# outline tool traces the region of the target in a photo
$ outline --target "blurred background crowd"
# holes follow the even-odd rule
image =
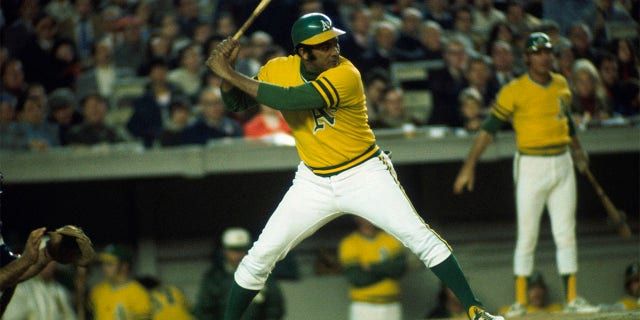
[[[225,114],[218,87],[220,79],[203,65],[208,53],[221,39],[233,35],[260,1],[250,0],[2,0],[0,15],[1,37],[0,148],[4,150],[47,150],[56,147],[135,142],[148,147],[205,144],[212,139],[227,137],[261,138],[290,133],[279,112],[265,106],[241,113]],[[464,129],[465,133],[477,130],[500,88],[526,70],[523,55],[524,39],[533,31],[543,31],[552,38],[556,58],[555,71],[566,76],[574,95],[572,110],[576,122],[581,129],[593,124],[619,123],[637,116],[640,110],[639,93],[638,21],[640,9],[637,0],[578,0],[556,1],[528,0],[283,0],[272,2],[240,40],[242,47],[236,67],[249,77],[255,75],[262,64],[274,57],[291,54],[290,26],[297,17],[307,12],[322,12],[331,17],[337,27],[349,31],[340,40],[341,54],[352,61],[360,71],[366,89],[370,124],[374,129],[401,128],[430,125]]]

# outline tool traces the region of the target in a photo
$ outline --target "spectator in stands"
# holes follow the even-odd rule
[[[628,102],[623,93],[623,83],[620,79],[619,70],[619,62],[613,54],[606,52],[599,55],[596,59],[595,65],[598,71],[599,76],[605,88],[608,100],[611,102],[613,110],[618,112],[626,116],[626,112],[621,111],[627,109],[626,105]]]
[[[383,94],[390,83],[389,73],[387,70],[380,68],[374,68],[364,75],[365,96],[367,100],[366,102],[368,119],[369,123],[377,120],[379,115],[383,108],[382,106]]]
[[[380,23],[384,22],[392,24],[395,29],[399,28],[401,24],[400,18],[391,13],[387,8],[385,1],[381,0],[373,0],[369,2],[369,7],[371,14],[371,20],[373,25],[377,25]]]
[[[515,70],[514,61],[515,58],[513,54],[512,47],[510,44],[503,41],[495,41],[491,46],[488,54],[490,55],[493,68],[493,77],[490,81],[495,88],[500,88],[522,74],[522,71]]]
[[[639,74],[640,72],[639,58],[637,54],[637,47],[634,47],[631,39],[627,38],[622,38],[618,39],[615,39],[610,42],[607,50],[617,57],[619,79],[623,81],[640,78]]]
[[[388,87],[383,91],[381,103],[382,108],[376,119],[376,120],[369,122],[372,129],[391,128],[402,128],[405,126],[412,126],[413,128],[422,124],[418,119],[414,119],[412,115],[405,109],[404,102],[404,91],[399,87],[393,87]]]
[[[448,6],[449,1],[445,0],[431,0],[429,1],[425,1],[424,19],[427,21],[431,20],[437,22],[443,29],[448,30],[453,30],[453,17],[450,12]]]
[[[523,35],[534,29],[541,23],[540,19],[531,14],[526,12],[522,1],[507,1],[505,12],[506,23],[513,29],[515,33],[519,35]]]
[[[163,284],[159,278],[151,276],[138,277],[137,280],[149,293],[153,302],[151,320],[193,320],[194,318],[191,312],[191,305],[180,289],[173,285]]]
[[[71,293],[56,278],[56,271],[58,263],[54,261],[50,261],[40,272],[38,275],[24,282],[17,286],[13,296],[2,318],[2,319],[7,320],[51,319],[55,315],[55,319],[64,320],[76,320],[76,315],[72,305]]]
[[[477,39],[481,39],[483,43],[487,41],[487,37],[492,27],[497,23],[506,21],[505,13],[495,8],[493,0],[474,0],[472,9],[473,19],[473,24],[472,29]]]
[[[48,122],[45,120],[47,109],[46,105],[41,104],[40,98],[26,97],[19,108],[18,118],[20,119],[20,125],[26,134],[26,140],[29,149],[37,151],[48,151],[51,147],[60,146],[59,134],[59,130],[57,126]]]
[[[535,270],[527,279],[527,300],[528,304],[525,306],[526,310],[526,314],[545,313],[547,314],[555,312],[559,312],[563,310],[563,306],[558,303],[549,302],[549,291],[545,281],[541,273]],[[518,315],[516,314],[510,314],[509,311],[510,306],[502,307],[499,313],[509,317]]]
[[[176,55],[178,50],[182,48],[191,41],[188,37],[184,36],[180,33],[180,28],[177,21],[177,17],[171,13],[165,13],[160,20],[160,25],[158,29],[158,34],[171,44],[170,54],[172,57]]]
[[[438,296],[437,305],[426,315],[426,319],[466,319],[467,317],[466,313],[462,305],[459,300],[451,290],[443,283],[441,283],[440,290]]]
[[[180,89],[184,93],[194,100],[201,89],[201,80],[204,73],[203,64],[204,60],[203,56],[202,49],[198,44],[192,43],[179,50],[179,63],[178,67],[170,71],[168,75],[169,82]]]
[[[114,46],[113,55],[113,61],[116,66],[120,68],[126,68],[132,70],[138,70],[143,64],[146,58],[145,53],[146,44],[141,34],[142,27],[141,22],[134,15],[128,15],[119,19],[117,23],[118,30],[120,30],[122,34],[122,41],[118,44]]]
[[[483,102],[482,96],[474,87],[468,87],[461,92],[459,96],[459,106],[462,119],[463,127],[467,132],[478,132],[486,114],[487,109]]]
[[[482,40],[478,39],[473,32],[473,18],[472,7],[467,5],[461,5],[453,7],[453,14],[454,20],[453,29],[448,35],[453,36],[462,39],[466,48],[470,49],[477,50],[476,45],[482,44]]]
[[[9,93],[0,91],[0,150],[14,150],[27,149],[26,133],[18,123],[17,120],[17,114],[16,110],[17,106],[17,99]]]
[[[576,54],[576,59],[587,59],[593,63],[599,51],[593,45],[593,35],[588,25],[582,22],[572,24],[567,34],[568,38],[571,42]]]
[[[486,45],[483,49],[485,53],[490,54],[491,46],[497,41],[502,41],[512,45],[515,43],[516,38],[516,34],[512,28],[506,21],[500,21],[491,26],[491,27],[488,31],[486,41]]]
[[[431,90],[433,97],[433,109],[428,124],[437,124],[458,127],[462,126],[461,118],[459,114],[458,101],[459,93],[469,85],[464,74],[467,67],[469,57],[464,40],[454,37],[445,44],[444,54],[445,66],[430,73],[428,84],[428,89]]]
[[[248,231],[242,228],[233,227],[225,230],[221,240],[221,256],[217,252],[212,265],[204,275],[199,290],[194,312],[198,320],[223,319],[227,297],[233,282],[233,274],[250,247],[252,242]],[[244,313],[244,320],[275,320],[282,319],[285,314],[284,298],[278,283],[275,277],[268,277],[265,286],[256,297]]]
[[[637,35],[637,32],[628,30],[639,27],[636,20],[635,22],[627,10],[619,1],[607,0],[594,0],[595,9],[584,21],[591,23],[590,25],[594,38],[594,46],[598,48],[606,48],[609,42],[619,37],[621,35],[615,33],[615,29],[625,29],[630,31],[623,31],[628,34],[633,34]]]
[[[142,76],[147,75],[149,71],[150,67],[150,63],[159,60],[164,61],[168,68],[171,69],[173,65],[172,44],[170,37],[166,37],[159,33],[155,33],[157,34],[152,34],[146,44],[145,55],[145,60],[138,70],[136,72],[137,75]]]
[[[61,35],[73,41],[76,45],[78,56],[82,66],[88,66],[90,63],[92,45],[96,40],[100,29],[99,22],[99,16],[95,11],[95,0],[74,0],[74,10],[71,10],[69,18],[61,22],[60,29]]]
[[[141,139],[146,147],[151,147],[159,136],[163,129],[164,123],[167,123],[169,118],[169,112],[168,108],[171,101],[177,96],[182,94],[180,90],[168,82],[168,67],[165,61],[161,59],[154,59],[149,64],[148,76],[150,81],[143,96],[133,101],[134,111],[127,124],[127,129],[133,136]]]
[[[75,44],[71,39],[65,38],[58,38],[54,44],[52,50],[52,54],[51,61],[48,67],[50,74],[50,81],[52,84],[48,90],[49,92],[59,88],[75,88],[76,80],[79,76],[82,70],[82,67],[78,58]]]
[[[221,14],[215,22],[215,27],[214,29],[216,34],[224,38],[233,36],[237,30],[237,26],[235,21],[233,17],[234,16],[227,12]]]
[[[291,131],[282,114],[280,111],[261,104],[260,107],[260,112],[254,116],[251,120],[244,124],[243,128],[244,136],[248,138],[263,138],[275,135],[276,134],[284,134],[291,135]]]
[[[213,27],[210,22],[201,22],[195,26],[193,37],[191,39],[194,43],[198,44],[202,49],[206,48],[207,42],[213,34]]]
[[[625,310],[636,310],[640,309],[640,262],[634,262],[627,266],[624,275],[624,286],[625,296],[620,299],[617,303],[619,305]]]
[[[150,319],[152,308],[151,298],[144,287],[132,278],[133,262],[133,254],[129,248],[119,244],[108,244],[99,255],[99,259],[101,262],[101,267],[104,278],[102,281],[91,288],[89,296],[89,304],[95,320],[103,320],[120,318],[127,319]]]
[[[198,110],[199,116],[195,123],[185,128],[183,137],[186,144],[205,144],[211,139],[215,139],[227,137],[243,137],[242,127],[234,120],[226,116],[224,112],[224,105],[218,89],[209,88],[203,91],[200,95],[198,103]]]
[[[401,25],[395,47],[404,53],[400,58],[407,60],[417,60],[421,58],[421,50],[422,46],[420,40],[420,27],[423,20],[421,11],[413,7],[407,7],[401,11]]]
[[[47,92],[52,91],[57,85],[51,74],[52,70],[50,65],[53,58],[53,46],[58,38],[58,25],[56,20],[50,15],[41,12],[34,21],[33,26],[34,34],[26,40],[26,44],[23,53],[18,57],[24,64],[24,71],[26,82],[38,82],[43,84]]]
[[[27,88],[27,84],[25,80],[24,72],[23,68],[23,64],[20,60],[13,58],[9,58],[0,68],[1,86],[3,91],[7,92],[17,98],[24,96]]]
[[[433,21],[426,21],[421,24],[420,30],[420,34],[419,38],[422,46],[421,48],[422,52],[421,51],[420,59],[425,60],[439,60],[443,59],[443,31],[441,27],[437,22]]]
[[[26,97],[30,97],[37,98],[42,105],[49,105],[50,96],[48,96],[43,85],[39,83],[30,83],[27,87],[25,94],[22,98]],[[50,95],[54,94],[52,92]]]
[[[197,0],[174,0],[173,2],[177,13],[177,20],[180,32],[181,35],[189,38],[193,37],[196,26],[200,23],[198,11],[198,5]]]
[[[100,19],[101,23],[98,35],[94,44],[99,41],[103,40],[107,40],[114,47],[118,45],[122,42],[122,35],[118,27],[118,23],[119,19],[123,17],[125,13],[121,7],[111,2],[100,10]]]
[[[82,99],[80,103],[81,104],[84,118],[83,122],[72,127],[68,132],[67,140],[70,145],[93,145],[103,143],[114,143],[123,141],[115,129],[106,124],[105,119],[108,109],[108,105],[106,99],[98,94],[90,94]]]
[[[361,72],[366,73],[374,67],[381,67],[387,70],[390,70],[390,66],[393,61],[407,59],[402,59],[402,53],[395,46],[396,40],[398,36],[397,28],[392,24],[388,22],[380,22],[373,26],[374,45],[371,49],[363,53],[361,67]]]
[[[2,29],[2,45],[7,48],[11,56],[16,57],[21,57],[24,52],[24,49],[27,43],[24,39],[29,39],[34,34],[33,23],[41,9],[40,5],[38,0],[26,0],[20,2],[16,19]],[[6,5],[3,1],[3,7]]]
[[[612,107],[604,86],[596,68],[588,59],[577,59],[573,68],[571,82],[571,87],[573,94],[571,109],[575,124],[585,126],[591,119],[596,120],[602,120],[608,118],[612,115]]]
[[[354,9],[351,13],[349,19],[350,32],[344,35],[340,40],[340,54],[350,60],[354,65],[359,67],[363,53],[373,48],[374,43],[370,28],[371,28],[371,12],[365,5]]]
[[[115,85],[118,80],[126,77],[134,75],[135,70],[117,67],[113,61],[113,42],[107,38],[94,42],[93,51],[93,65],[79,76],[76,82],[76,96],[83,97],[93,93],[97,93],[105,97],[109,97],[113,94]]]
[[[72,90],[68,88],[60,88],[55,90],[49,95],[48,100],[49,112],[47,120],[58,127],[59,140],[61,145],[66,145],[69,143],[68,138],[69,131],[74,126],[80,124],[83,120],[82,114],[76,110],[76,97]]]
[[[479,92],[483,99],[482,106],[483,104],[483,109],[491,106],[499,89],[496,83],[490,81],[494,76],[492,68],[491,59],[488,57],[481,54],[470,59],[465,74],[469,87],[473,88]]]
[[[567,81],[571,81],[571,75],[574,63],[576,59],[574,50],[571,44],[567,39],[562,39],[554,46],[553,50],[555,58],[554,65],[554,71],[559,73],[565,77]]]
[[[183,144],[183,134],[184,130],[191,122],[192,118],[191,105],[189,99],[174,99],[169,106],[169,121],[164,127],[160,135],[160,143],[162,147],[177,146]]]
[[[398,320],[403,318],[402,305],[400,300],[401,292],[399,280],[407,270],[406,256],[403,245],[395,238],[377,227],[367,220],[358,216],[353,217],[357,229],[341,240],[338,249],[338,256],[349,285],[349,295],[351,303],[349,309],[349,319],[354,320],[362,319],[375,320]]]
[[[250,39],[246,37],[241,37],[239,40],[240,45],[238,54],[236,60],[236,69],[243,74],[249,77],[253,77],[258,73],[260,66],[261,68],[260,60],[255,58],[254,54],[253,45]]]

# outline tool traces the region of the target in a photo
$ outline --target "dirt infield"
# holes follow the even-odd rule
[[[506,320],[557,320],[626,320],[636,320],[640,319],[640,310],[633,311],[617,311],[603,312],[588,314],[577,314],[555,313],[550,313],[534,314],[518,317],[510,317]]]

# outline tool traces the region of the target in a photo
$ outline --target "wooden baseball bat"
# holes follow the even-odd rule
[[[236,32],[233,36],[232,39],[237,40],[243,35],[246,30],[253,22],[257,16],[261,14],[261,13],[271,1],[272,0],[262,0],[256,7],[249,18],[248,18],[240,28]]]
[[[604,191],[588,167],[583,171],[589,180],[600,199],[609,217],[615,226],[618,230],[619,234],[625,239],[629,239],[631,236],[631,231],[629,225],[626,223],[624,214],[621,213],[614,205]]]

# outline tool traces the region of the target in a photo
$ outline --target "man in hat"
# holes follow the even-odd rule
[[[232,286],[234,273],[250,247],[252,242],[248,231],[242,228],[233,227],[225,230],[222,236],[222,256],[216,256],[213,266],[205,274],[202,281],[195,308],[195,314],[198,320],[223,319],[225,307],[228,299],[228,294]],[[251,303],[245,314],[244,320],[271,320],[282,319],[285,313],[283,295],[276,280],[271,277],[266,283],[265,287],[258,293]]]
[[[149,319],[151,316],[151,310],[152,306],[150,297],[146,290],[142,285],[131,278],[132,268],[132,252],[124,246],[116,244],[109,244],[99,256],[102,265],[102,269],[104,276],[104,281],[98,284],[91,289],[89,300],[90,300],[90,310],[93,312],[94,320],[129,319]]]
[[[528,67],[528,72],[504,86],[499,92],[490,114],[482,125],[468,156],[454,183],[454,193],[460,194],[466,189],[472,192],[474,185],[476,163],[484,151],[491,143],[495,134],[504,123],[511,122],[515,131],[518,150],[514,159],[514,173],[518,235],[514,254],[515,294],[516,300],[507,316],[521,315],[527,312],[527,278],[532,276],[534,268],[534,256],[542,213],[545,205],[548,209],[555,243],[558,272],[565,286],[565,312],[595,312],[599,310],[577,295],[576,276],[578,269],[576,231],[576,182],[573,164],[582,172],[588,165],[588,158],[577,136],[569,111],[572,96],[566,80],[562,75],[552,72],[553,59],[552,44],[548,36],[540,32],[534,32],[527,38],[525,61]]]

